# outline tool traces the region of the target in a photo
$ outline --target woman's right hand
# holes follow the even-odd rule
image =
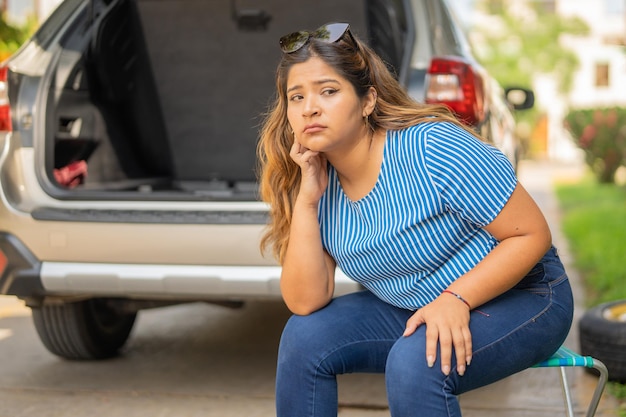
[[[301,169],[302,176],[300,189],[298,199],[304,199],[311,204],[317,204],[327,187],[328,183],[327,161],[324,155],[316,151],[312,151],[301,144],[296,139],[290,151],[290,156]]]

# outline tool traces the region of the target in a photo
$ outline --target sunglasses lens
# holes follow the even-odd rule
[[[286,53],[294,52],[301,48],[308,40],[310,35],[306,32],[300,31],[302,32],[296,32],[283,36],[280,40],[280,46],[282,51]]]
[[[282,52],[287,53],[291,53],[296,51],[303,47],[309,40],[311,38],[319,39],[325,42],[332,43],[339,41],[349,29],[349,24],[345,23],[332,23],[323,26],[311,33],[304,31],[296,32],[283,36],[279,41]]]
[[[339,41],[343,36],[349,28],[349,24],[345,23],[334,23],[325,25],[318,29],[315,33],[316,34],[320,32],[319,36],[311,36],[319,39],[324,40],[327,42],[332,43]]]

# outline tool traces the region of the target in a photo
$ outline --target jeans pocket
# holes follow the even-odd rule
[[[540,262],[531,269],[522,280],[517,283],[514,288],[520,290],[524,290],[539,294],[549,294],[550,290],[549,280],[547,276],[544,264]]]
[[[539,295],[550,295],[551,288],[566,280],[567,276],[564,266],[554,245],[544,256],[526,275],[514,288],[522,290],[527,290]]]

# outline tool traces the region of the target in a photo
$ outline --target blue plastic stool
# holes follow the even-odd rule
[[[599,403],[608,379],[608,371],[605,365],[600,361],[589,356],[583,356],[574,352],[567,348],[562,346],[559,350],[552,355],[552,357],[533,366],[534,368],[543,367],[559,367],[561,374],[561,381],[564,393],[568,417],[574,417],[574,413],[570,391],[565,370],[565,367],[579,367],[594,368],[600,372],[600,376],[588,408],[586,416],[591,417],[595,415]]]

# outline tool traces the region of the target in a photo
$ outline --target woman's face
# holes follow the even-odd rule
[[[313,57],[304,62],[293,65],[289,71],[287,81],[287,117],[297,141],[305,147],[312,150],[322,152],[330,152],[335,151],[361,140],[368,132],[368,128],[365,124],[364,117],[370,114],[373,108],[372,99],[373,93],[368,94],[363,100],[358,97],[352,84],[321,59],[317,57]]]

